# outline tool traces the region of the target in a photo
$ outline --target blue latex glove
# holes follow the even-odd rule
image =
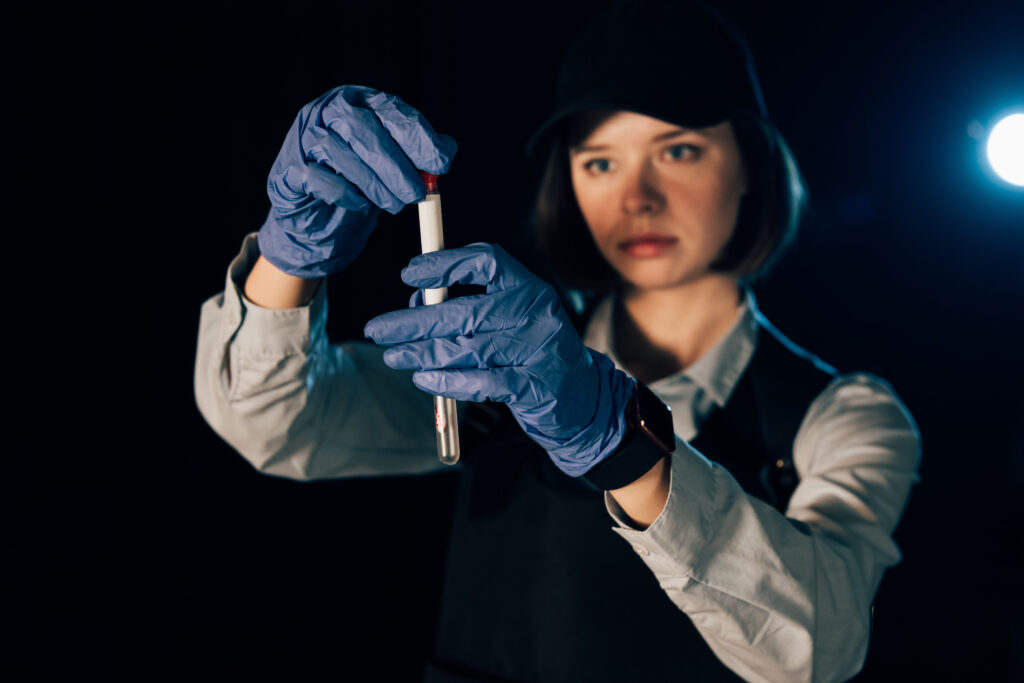
[[[415,369],[412,382],[429,393],[469,401],[493,400],[507,403],[524,432],[547,451],[556,465],[570,477],[584,474],[616,449],[626,429],[624,413],[634,383],[604,355],[585,347],[566,314],[554,289],[496,245],[478,243],[463,247],[415,256],[401,273],[404,283],[421,288],[439,288],[457,283],[486,285],[486,294],[460,297],[439,304],[386,313],[367,322],[364,333],[379,344],[392,346],[384,354],[384,362],[394,369]]]
[[[348,85],[335,88],[303,107],[296,118],[273,165],[266,185],[272,206],[257,238],[262,255],[284,272],[308,279],[338,272],[354,260],[363,249],[382,209],[396,215],[405,205],[424,200],[426,190],[417,169],[440,175],[448,171],[457,147],[453,138],[436,133],[420,113],[396,96],[361,86]]]

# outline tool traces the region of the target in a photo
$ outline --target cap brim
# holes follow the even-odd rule
[[[681,116],[678,109],[672,112],[664,111],[657,107],[647,107],[602,101],[594,102],[579,102],[564,107],[546,119],[535,131],[526,143],[525,152],[526,157],[533,157],[537,150],[546,144],[546,140],[560,124],[573,115],[590,110],[610,110],[631,112],[656,118],[689,128],[702,128],[716,125],[728,119],[728,115],[712,112],[695,113],[691,116]]]

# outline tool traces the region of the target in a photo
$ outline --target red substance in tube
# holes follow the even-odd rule
[[[422,179],[426,186],[427,194],[439,192],[437,182],[438,176],[421,170],[419,172]]]

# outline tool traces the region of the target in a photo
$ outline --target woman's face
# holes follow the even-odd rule
[[[730,238],[735,227],[741,199],[746,190],[745,168],[729,122],[702,129],[685,129],[665,121],[630,112],[615,112],[600,122],[578,147],[570,150],[571,179],[579,207],[601,253],[626,281],[640,289],[662,289],[694,281],[710,274],[709,266]]]

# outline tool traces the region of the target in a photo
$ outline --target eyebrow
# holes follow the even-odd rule
[[[658,135],[651,139],[651,142],[657,142],[676,137],[688,133],[698,133],[694,129],[682,128],[678,128]],[[581,145],[570,148],[573,153],[600,151],[608,149],[609,145],[594,145],[588,146],[584,145]]]

